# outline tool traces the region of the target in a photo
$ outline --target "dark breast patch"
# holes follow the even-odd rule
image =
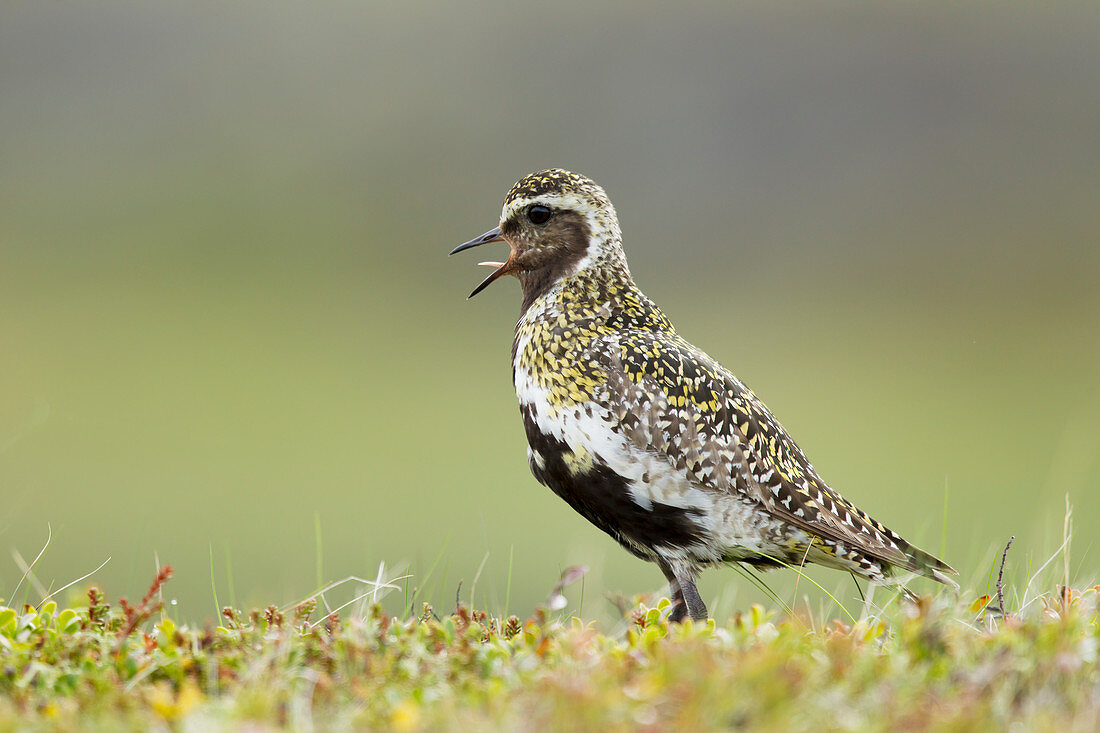
[[[567,459],[574,454],[566,443],[540,431],[534,420],[529,406],[520,406],[528,442],[531,448],[542,460],[531,460],[531,470],[537,480],[563,499],[575,510],[639,558],[653,561],[654,555],[650,547],[686,548],[704,542],[698,522],[699,511],[654,502],[648,510],[635,502],[630,494],[627,480],[597,459],[592,460],[581,473]]]

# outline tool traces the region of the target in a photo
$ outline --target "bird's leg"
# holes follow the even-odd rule
[[[683,621],[687,617],[688,609],[684,598],[684,594],[678,578],[670,566],[662,562],[659,565],[669,584],[670,599],[673,604],[673,608],[669,616],[669,621],[678,623]]]
[[[698,621],[706,621],[708,618],[708,611],[695,586],[694,579],[689,578],[680,578],[681,589],[684,597],[687,610],[693,620]]]
[[[674,589],[675,596],[673,600],[677,604],[668,620],[675,622],[681,622],[688,616],[697,621],[705,621],[708,617],[707,609],[696,588],[692,572],[688,569],[679,565],[661,563],[661,567],[670,583],[670,589]]]

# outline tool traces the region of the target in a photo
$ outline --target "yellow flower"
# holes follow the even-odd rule
[[[420,715],[418,706],[412,700],[406,700],[396,706],[392,711],[390,717],[390,725],[397,731],[412,731],[420,728]]]
[[[153,688],[149,694],[149,702],[153,709],[167,721],[174,721],[184,716],[203,701],[203,694],[193,682],[188,681],[183,684],[178,693],[174,695],[169,685],[161,685]]]

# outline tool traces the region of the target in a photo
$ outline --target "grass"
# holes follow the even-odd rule
[[[618,624],[606,629],[541,607],[528,619],[496,617],[460,604],[449,614],[421,604],[414,614],[389,615],[381,609],[382,596],[408,578],[389,578],[383,565],[374,581],[355,579],[329,585],[291,607],[244,612],[222,608],[219,626],[198,627],[176,622],[159,600],[173,570],[163,566],[141,603],[108,605],[97,588],[89,589],[85,603],[62,609],[54,600],[18,609],[0,606],[0,730],[148,727],[232,728],[255,727],[416,730],[673,729],[969,730],[1020,726],[1027,730],[1095,730],[1100,723],[1100,586],[1071,589],[1062,584],[1036,595],[1034,578],[1019,596],[1006,588],[1011,613],[1000,614],[991,591],[921,597],[917,603],[894,602],[853,622],[794,608],[779,614],[758,605],[716,623],[668,625],[666,599],[649,607],[635,598]],[[583,577],[583,569],[568,568],[551,597]],[[333,607],[328,597],[339,587],[354,589],[352,601]]]

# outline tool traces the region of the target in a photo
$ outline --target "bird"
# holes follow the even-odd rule
[[[817,564],[846,571],[873,584],[897,583],[896,575],[924,576],[957,589],[953,567],[902,538],[828,486],[789,434],[758,397],[719,362],[683,338],[658,306],[637,287],[628,268],[617,214],[603,188],[583,175],[556,168],[525,175],[507,192],[497,227],[452,249],[450,255],[501,240],[510,247],[507,260],[478,263],[495,268],[467,297],[472,298],[506,274],[518,279],[523,297],[511,351],[513,380],[527,441],[528,464],[535,478],[636,557],[658,564],[669,585],[672,622],[707,620],[708,612],[695,584],[699,573],[710,565],[741,562],[763,569]]]

